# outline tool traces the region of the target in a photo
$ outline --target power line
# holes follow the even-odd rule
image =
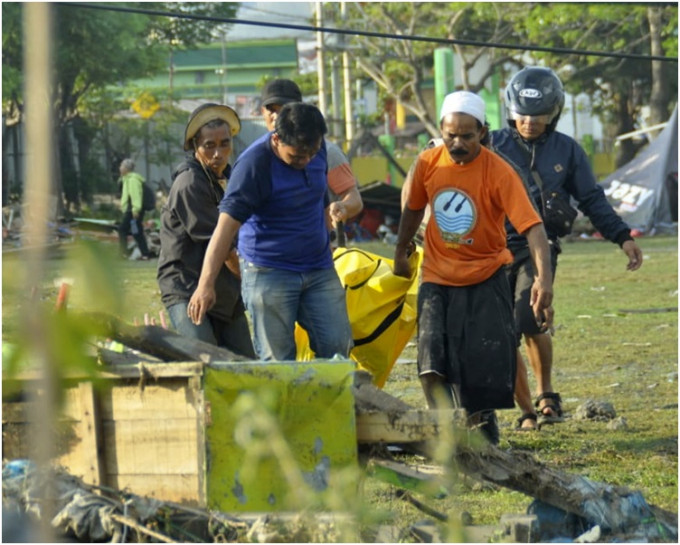
[[[538,51],[550,53],[617,58],[650,61],[677,62],[679,58],[654,55],[647,55],[627,53],[605,52],[586,50],[550,47],[514,45],[480,41],[401,35],[376,32],[284,23],[274,23],[241,19],[212,17],[201,15],[179,13],[128,7],[122,7],[100,4],[79,3],[75,4],[58,2],[57,4],[66,7],[70,7],[143,14],[154,16],[159,16],[208,21],[217,23],[238,24],[289,29],[316,32],[401,40],[426,42],[447,45],[455,45],[472,46],[525,51]]]
[[[300,17],[297,15],[289,14],[289,13],[273,11],[260,8],[251,7],[244,4],[239,5],[239,10],[247,10],[252,12],[259,13],[266,15],[272,15],[277,17],[281,17],[287,19],[297,19]]]

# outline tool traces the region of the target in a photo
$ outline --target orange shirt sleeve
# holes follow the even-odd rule
[[[426,161],[419,155],[416,161],[409,193],[406,200],[406,205],[413,210],[422,210],[428,203],[428,198],[424,183],[426,169],[427,165]]]
[[[352,171],[348,163],[341,163],[328,171],[328,185],[330,189],[334,194],[339,195],[356,186],[356,181]]]

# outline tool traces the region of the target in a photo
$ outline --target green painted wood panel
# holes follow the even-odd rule
[[[353,486],[347,486],[347,475],[356,474],[357,452],[354,400],[351,390],[355,365],[352,361],[319,360],[305,363],[287,362],[266,363],[258,362],[213,364],[205,370],[205,395],[210,411],[206,416],[207,482],[208,508],[220,510],[269,511],[295,510],[317,504],[324,494],[350,492]]]

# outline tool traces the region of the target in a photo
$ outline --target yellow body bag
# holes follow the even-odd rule
[[[416,326],[418,277],[422,256],[420,249],[409,257],[412,272],[410,280],[393,274],[393,260],[356,248],[337,248],[333,255],[336,270],[346,293],[347,308],[355,345],[349,355],[360,367],[373,375],[373,383],[378,387],[383,387],[397,359],[414,333]],[[308,361],[314,359],[306,331],[296,324],[297,361]]]

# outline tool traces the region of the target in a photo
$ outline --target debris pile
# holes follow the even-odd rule
[[[86,485],[79,479],[59,470],[53,471],[39,470],[28,460],[17,460],[3,464],[3,542],[20,542],[23,537],[37,536],[38,523],[45,514],[47,491],[52,490],[50,497],[54,499],[51,526],[59,537],[73,538],[83,542],[197,542],[339,542],[338,526],[332,518],[321,520],[307,514],[287,518],[267,515],[236,517],[222,513],[145,498],[130,493]]]
[[[28,220],[25,211],[25,206],[18,204],[12,204],[2,208],[2,236],[3,252],[14,251],[30,245],[30,241],[26,241],[25,232]],[[60,244],[65,241],[71,241],[75,237],[75,233],[70,222],[59,221],[57,222],[48,222],[48,246],[55,246]]]
[[[92,218],[75,218],[68,220],[62,218],[55,222],[48,222],[48,235],[47,246],[52,247],[57,247],[64,243],[69,243],[81,238],[101,240],[114,242],[118,242],[118,225],[117,221]],[[26,238],[26,229],[31,219],[26,213],[26,206],[17,203],[2,207],[2,233],[3,253],[19,251],[31,245]],[[144,222],[145,233],[149,250],[153,255],[158,255],[160,251],[160,228],[157,219],[149,219]],[[136,259],[139,252],[134,241],[131,236],[129,247],[132,259]]]
[[[404,528],[386,525],[358,530],[358,521],[348,521],[348,515],[305,513],[290,516],[251,514],[232,515],[140,496],[102,486],[89,485],[59,470],[51,480],[28,462],[16,461],[3,465],[3,508],[6,514],[2,525],[23,513],[40,521],[48,497],[55,505],[50,519],[55,530],[84,541],[293,542],[347,542],[347,525],[354,531],[354,541],[450,541],[452,514],[438,512],[416,497],[418,493],[434,499],[447,495],[447,479],[438,478],[452,468],[485,485],[515,490],[535,500],[527,515],[505,515],[497,529],[503,540],[521,541],[636,542],[678,542],[677,515],[648,504],[639,491],[595,481],[548,466],[529,453],[516,450],[502,450],[493,445],[474,440],[474,434],[449,437],[465,423],[457,423],[456,414],[439,414],[435,411],[420,411],[374,386],[368,373],[357,371],[352,385],[357,429],[357,447],[367,475],[394,486],[394,496],[409,503],[434,520]],[[107,338],[137,352],[118,352],[102,346],[98,355],[103,364],[114,366],[133,356],[139,368],[139,389],[154,381],[155,360],[181,365],[205,365],[246,361],[244,357],[203,342],[183,337],[156,325],[132,326],[108,315],[89,314],[90,321],[98,323]],[[587,418],[616,418],[612,405],[588,402],[582,411]],[[414,459],[423,462],[437,460],[447,467],[413,466]],[[433,454],[441,444],[451,447],[446,457]],[[472,536],[476,528],[461,520],[465,535]],[[54,493],[46,497],[49,482]],[[487,541],[488,535],[474,541]]]

